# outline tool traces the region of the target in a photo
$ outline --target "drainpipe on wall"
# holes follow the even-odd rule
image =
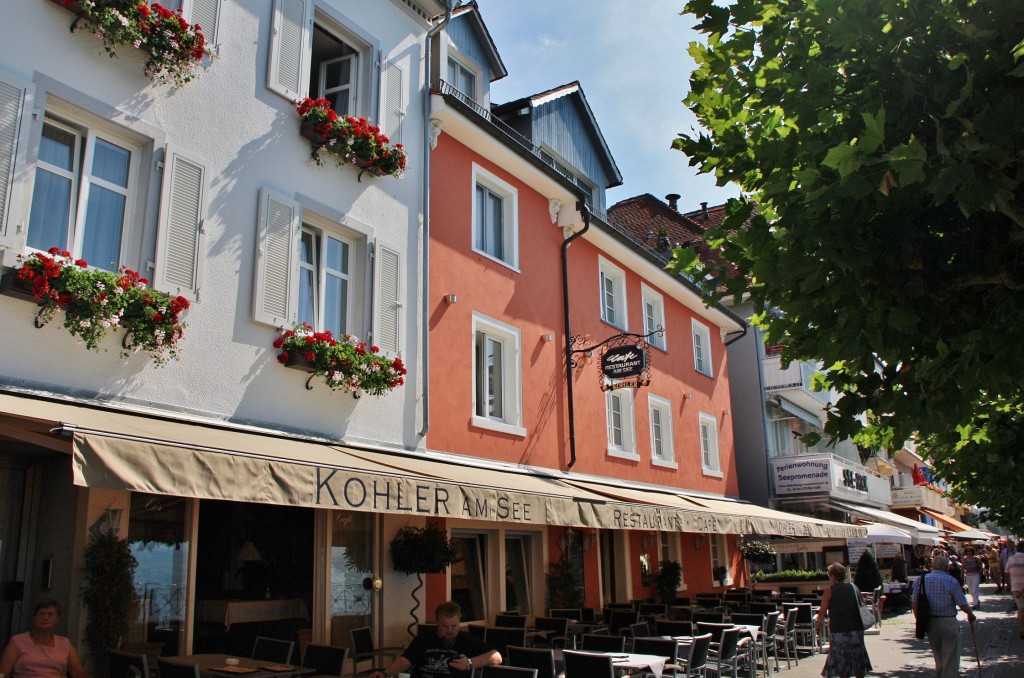
[[[429,429],[430,420],[429,403],[429,296],[430,208],[429,204],[430,190],[430,152],[431,52],[431,43],[433,38],[444,29],[451,20],[453,11],[459,5],[458,0],[445,0],[445,18],[427,32],[424,53],[423,122],[423,186],[422,271],[421,337],[423,356],[421,367],[422,395],[422,424],[418,435],[424,438]]]
[[[573,374],[572,375],[573,348],[570,324],[569,305],[568,248],[572,242],[586,233],[589,228],[591,216],[588,206],[582,201],[577,203],[577,209],[583,218],[583,228],[563,241],[561,255],[563,291],[563,302],[564,332],[566,344],[566,362],[569,436],[570,459],[566,467],[571,469],[576,462],[576,451],[574,405]]]

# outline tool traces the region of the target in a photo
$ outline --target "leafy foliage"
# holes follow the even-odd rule
[[[76,5],[81,12],[72,29],[81,21],[103,41],[104,48],[110,57],[115,57],[119,46],[130,46],[145,50],[148,54],[145,67],[146,75],[160,82],[182,85],[195,78],[195,67],[205,56],[205,39],[200,26],[186,22],[180,11],[174,12],[157,3],[151,4],[137,0],[61,0],[62,4],[70,6]]]
[[[400,179],[404,174],[407,163],[407,155],[402,144],[391,146],[389,138],[376,126],[369,123],[364,117],[338,116],[327,99],[316,99],[307,98],[297,103],[297,112],[304,122],[312,126],[314,132],[309,162],[321,166],[325,163],[321,154],[331,155],[339,167],[349,163],[356,165],[373,176],[393,176]]]
[[[699,261],[693,251],[679,253],[673,269],[701,277],[709,275],[708,300],[748,294],[768,343],[784,345],[782,360],[821,360],[825,368],[822,383],[845,394],[831,409],[825,431],[831,438],[896,449],[916,431],[929,438],[931,451],[944,461],[936,469],[962,500],[988,504],[1001,519],[1024,522],[1024,507],[1009,494],[991,492],[1024,466],[1024,448],[1009,446],[1010,435],[993,430],[997,422],[1021,430],[1024,354],[1014,343],[1024,306],[1024,132],[1018,120],[1024,105],[1024,33],[1019,0],[737,0],[722,8],[707,0],[693,0],[687,4],[707,42],[689,47],[696,64],[686,102],[706,130],[678,137],[673,145],[721,183],[736,182],[746,197],[730,202],[727,221],[706,233],[707,244],[720,251],[726,262]]]
[[[550,563],[546,579],[548,595],[548,608],[575,609],[583,608],[584,602],[584,590],[580,580],[581,575],[568,557],[564,554],[559,560]]]
[[[138,609],[139,600],[134,587],[134,574],[138,563],[132,554],[127,541],[109,532],[92,538],[85,550],[82,571],[84,578],[82,596],[88,615],[85,634],[88,646],[102,657],[104,648],[118,648],[127,635]]]
[[[745,541],[741,548],[741,553],[746,560],[757,563],[774,563],[777,553],[769,542],[756,541]]]
[[[725,581],[729,574],[728,569],[725,565],[720,565],[713,568],[712,575],[714,580],[721,583]]]
[[[390,548],[394,569],[405,574],[434,574],[442,572],[458,558],[458,551],[453,541],[449,539],[445,531],[436,525],[428,524],[421,528],[410,526],[402,527],[391,541]]]
[[[35,252],[28,257],[18,256],[20,266],[15,271],[17,285],[31,292],[41,306],[36,323],[41,326],[51,321],[59,309],[65,313],[64,327],[90,349],[98,351],[100,343],[107,333],[120,327],[125,330],[122,355],[126,357],[137,350],[146,351],[157,366],[180,356],[178,342],[182,338],[186,324],[179,318],[190,306],[190,302],[182,296],[175,297],[147,288],[148,281],[134,271],[123,267],[117,272],[89,269],[86,261],[73,259],[69,252],[53,247],[47,253]]]
[[[823,570],[784,570],[772,573],[758,572],[752,573],[751,577],[756,582],[820,581],[828,579],[827,571]]]
[[[854,584],[862,591],[869,592],[882,585],[883,581],[877,562],[873,554],[870,550],[864,550],[859,558],[854,576]]]
[[[374,396],[382,395],[404,384],[404,375],[408,372],[400,358],[389,359],[379,354],[379,348],[347,334],[336,340],[330,331],[317,332],[307,323],[300,323],[290,330],[283,331],[273,344],[275,349],[280,349],[278,361],[286,365],[292,355],[302,355],[318,377],[322,377],[327,385],[333,390],[361,391]]]
[[[659,569],[655,579],[655,585],[659,595],[664,603],[670,605],[674,603],[677,590],[682,581],[682,566],[678,561],[672,560],[662,560],[659,565]]]

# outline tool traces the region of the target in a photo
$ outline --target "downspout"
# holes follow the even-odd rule
[[[429,403],[429,292],[430,256],[430,160],[431,146],[430,141],[431,83],[431,47],[432,39],[445,28],[452,18],[455,0],[446,0],[444,19],[429,30],[426,35],[424,55],[423,138],[423,193],[422,266],[421,341],[423,348],[423,358],[421,367],[422,395],[422,423],[419,433],[420,437],[425,437],[429,429],[430,418]]]
[[[570,236],[563,241],[561,255],[562,271],[564,332],[566,344],[566,362],[569,436],[570,459],[566,467],[571,469],[576,462],[576,451],[573,380],[572,366],[573,360],[573,346],[570,326],[569,303],[568,248],[572,242],[586,233],[590,225],[591,214],[586,203],[581,201],[577,203],[577,209],[583,218],[583,228]]]

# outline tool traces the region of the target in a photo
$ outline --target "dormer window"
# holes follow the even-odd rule
[[[474,100],[477,98],[476,87],[476,73],[469,68],[453,58],[448,57],[448,72],[447,79],[450,85],[467,96]]]

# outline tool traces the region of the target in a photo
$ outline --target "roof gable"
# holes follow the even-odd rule
[[[459,48],[463,52],[477,60],[480,65],[487,68],[489,82],[493,82],[505,77],[508,73],[494,42],[483,20],[475,0],[454,10],[448,30],[449,35]]]
[[[578,170],[595,180],[600,178],[592,175],[595,164],[602,169],[602,189],[622,185],[622,177],[579,82],[575,81],[565,85],[492,107],[494,114],[502,118],[519,116],[524,110],[528,111],[530,121],[528,130],[531,141],[548,145]],[[580,139],[573,130],[582,130],[584,138]],[[586,147],[580,147],[580,142],[586,140]]]

